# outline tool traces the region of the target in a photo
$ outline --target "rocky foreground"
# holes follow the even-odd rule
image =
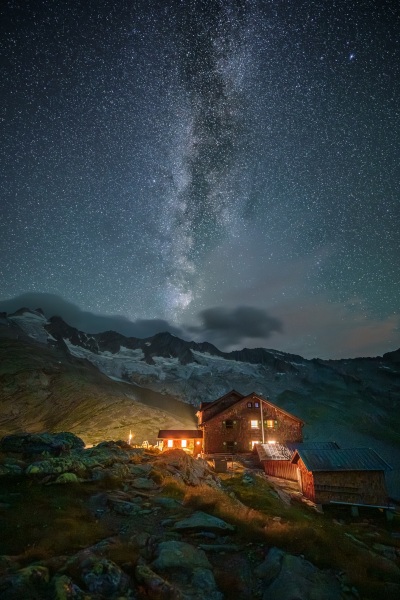
[[[233,477],[219,479],[204,460],[195,460],[179,449],[160,453],[130,446],[124,442],[104,442],[87,449],[81,439],[70,433],[32,435],[26,434],[5,436],[0,443],[0,525],[3,533],[0,544],[0,597],[4,600],[37,599],[43,600],[146,599],[218,600],[227,599],[331,600],[359,598],[400,597],[400,552],[396,530],[385,531],[368,523],[363,523],[364,538],[347,528],[345,522],[301,510],[282,507],[261,473],[256,470],[242,470]],[[303,549],[313,551],[321,565],[312,564],[301,552],[291,553],[288,548]],[[344,553],[335,557],[333,539]],[[367,579],[361,586],[357,585],[364,572]]]

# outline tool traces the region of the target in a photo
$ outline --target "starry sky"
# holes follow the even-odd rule
[[[386,0],[22,0],[5,0],[0,10],[1,59],[0,310],[11,310],[23,305],[42,306],[47,315],[60,314],[85,331],[116,330],[141,337],[166,329],[184,338],[212,342],[222,349],[262,346],[312,357],[340,358],[383,354],[400,346],[399,309],[400,288],[399,249],[400,209],[400,9],[397,2]]]

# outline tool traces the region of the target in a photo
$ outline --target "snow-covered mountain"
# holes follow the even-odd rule
[[[343,446],[372,446],[379,449],[387,461],[400,469],[400,350],[388,353],[382,357],[335,360],[305,359],[300,356],[259,348],[224,353],[211,344],[187,342],[167,333],[160,333],[147,339],[129,338],[112,331],[96,334],[89,334],[71,327],[58,316],[47,320],[42,311],[23,308],[11,315],[0,317],[0,330],[9,337],[24,340],[84,362],[88,361],[111,380],[130,385],[133,390],[146,389],[197,407],[201,401],[212,401],[234,387],[243,393],[258,392],[283,408],[301,417],[306,423],[304,431],[306,439],[336,440]]]

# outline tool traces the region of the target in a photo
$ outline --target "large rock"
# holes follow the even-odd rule
[[[204,551],[184,542],[176,541],[167,541],[159,544],[157,550],[157,558],[153,561],[152,566],[156,572],[163,572],[178,568],[182,568],[192,570],[195,568],[202,568],[211,569],[211,566]]]
[[[0,598],[3,600],[20,600],[24,599],[35,600],[41,600],[47,596],[47,592],[49,579],[49,572],[47,568],[41,565],[31,565],[16,572],[6,577],[0,579]]]
[[[19,453],[27,457],[45,454],[53,456],[58,456],[66,454],[75,449],[83,449],[85,445],[82,439],[70,432],[62,432],[53,434],[49,433],[33,434],[14,434],[3,437],[0,441],[0,452]]]
[[[90,593],[102,595],[101,596],[107,598],[122,594],[128,589],[129,583],[129,577],[113,562],[104,558],[100,558],[93,556],[82,562],[81,577]]]
[[[167,467],[169,471],[176,475],[188,485],[196,486],[202,483],[207,483],[213,485],[217,485],[215,476],[209,467],[207,462],[201,459],[195,459],[182,450],[178,449],[166,450],[161,454],[156,463],[158,465]]]
[[[340,582],[333,572],[319,569],[303,558],[286,553],[276,548],[271,548],[264,562],[255,570],[255,574],[263,580],[263,600],[270,600],[274,598],[281,600],[342,600],[350,597],[344,593]]]
[[[211,566],[204,551],[184,542],[178,541],[167,541],[159,544],[156,553],[156,557],[151,566],[154,571],[159,575],[165,576],[169,583],[172,584],[175,590],[174,597],[197,600],[222,600],[223,596],[217,589]]]
[[[173,529],[178,532],[185,531],[209,531],[224,534],[230,533],[235,531],[235,528],[221,519],[213,516],[201,511],[197,511],[190,516],[175,523]]]

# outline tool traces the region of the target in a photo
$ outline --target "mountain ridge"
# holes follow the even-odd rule
[[[176,401],[182,406],[191,405],[191,428],[195,427],[194,413],[201,402],[215,400],[233,388],[245,393],[257,392],[282,408],[300,417],[306,424],[304,431],[305,439],[336,441],[343,447],[360,446],[371,446],[378,449],[384,458],[396,469],[400,469],[400,349],[387,353],[383,356],[334,360],[305,359],[298,355],[260,348],[224,353],[210,343],[187,342],[167,332],[157,334],[148,338],[128,338],[115,332],[88,334],[70,326],[59,317],[53,317],[47,320],[40,310],[22,309],[11,315],[2,315],[0,319],[0,335],[3,339],[12,338],[23,345],[27,343],[35,355],[43,354],[45,364],[50,355],[68,365],[70,376],[74,379],[73,371],[82,379],[82,373],[90,373],[98,388],[99,407],[113,420],[113,410],[107,405],[108,385],[113,386],[111,396],[117,403],[122,401],[114,398],[145,398],[147,394],[154,394],[159,407],[167,410]],[[34,370],[36,381],[24,385],[29,391],[24,388],[21,399],[33,397],[38,404],[44,393],[39,382],[46,377],[45,366]],[[137,428],[148,438],[155,440],[158,430],[167,428],[164,422],[167,416],[151,414],[151,426]],[[19,420],[11,414],[7,418],[3,416],[3,432],[12,429]],[[46,396],[43,401],[54,424],[57,420],[56,406],[52,406]],[[5,397],[8,383],[1,379],[0,399]],[[63,396],[55,382],[52,397]],[[129,419],[120,417],[118,422],[127,428]],[[92,400],[91,409],[96,415],[96,401]],[[30,365],[20,368],[28,373]],[[80,410],[74,399],[74,410]],[[181,426],[176,422],[172,427],[177,429]]]

